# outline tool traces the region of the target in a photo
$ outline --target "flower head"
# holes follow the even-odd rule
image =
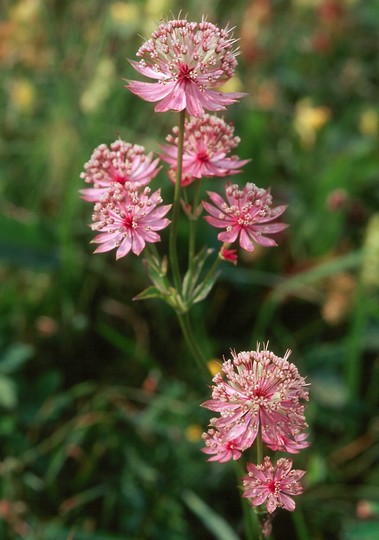
[[[263,463],[259,465],[247,464],[248,475],[242,479],[243,483],[243,497],[250,499],[252,506],[259,506],[266,502],[267,511],[273,513],[277,507],[281,507],[292,512],[295,508],[295,502],[292,497],[303,493],[303,488],[299,481],[305,473],[305,471],[292,469],[292,461],[285,458],[280,458],[274,467],[269,457],[265,457]]]
[[[149,187],[145,187],[142,191],[128,183],[123,186],[116,185],[108,189],[99,202],[95,203],[92,229],[100,233],[91,241],[99,245],[94,253],[107,252],[117,247],[116,258],[118,259],[126,255],[131,251],[138,256],[148,242],[154,243],[160,241],[160,237],[156,231],[161,230],[169,224],[169,220],[165,216],[172,205],[157,206],[163,202],[159,190],[150,195],[151,191]]]
[[[203,433],[202,437],[205,443],[205,447],[201,449],[205,454],[209,454],[212,456],[207,461],[216,461],[223,463],[232,459],[235,460],[239,459],[244,448],[240,448],[238,440],[231,439],[229,440],[224,430],[219,431],[211,427],[207,433]]]
[[[234,136],[234,128],[232,124],[227,124],[222,118],[206,114],[200,118],[194,117],[185,121],[183,148],[182,185],[187,185],[196,179],[204,177],[222,177],[240,172],[240,168],[250,160],[240,160],[235,155],[227,157],[230,151],[237,147],[240,141],[239,137]],[[161,158],[175,168],[178,157],[178,127],[174,127],[173,133],[167,136],[168,145],[162,146]]]
[[[90,160],[84,165],[85,171],[80,175],[86,182],[93,185],[93,187],[81,190],[83,199],[94,202],[99,201],[109,187],[115,184],[123,186],[127,183],[135,184],[139,186],[143,186],[149,183],[157,174],[159,170],[158,163],[160,159],[153,159],[152,153],[146,154],[143,146],[130,144],[119,139],[112,143],[109,149],[106,144],[102,144],[94,150]]]
[[[235,41],[229,28],[221,29],[204,19],[200,22],[190,22],[185,19],[163,22],[137,52],[137,56],[141,58],[139,62],[131,61],[132,66],[141,74],[159,82],[148,82],[128,81],[128,89],[148,102],[159,102],[154,109],[158,112],[187,110],[190,116],[202,116],[204,109],[214,111],[221,110],[244,95],[240,93],[223,93],[213,89],[218,87],[234,76],[237,52],[234,47]]]
[[[288,362],[289,350],[282,359],[265,348],[261,351],[258,346],[256,351],[232,353],[232,359],[223,362],[222,372],[213,377],[212,398],[201,405],[207,409],[220,413],[220,417],[211,420],[211,425],[223,434],[224,439],[238,444],[238,448],[243,450],[252,446],[260,428],[263,442],[271,449],[295,453],[308,446],[304,432],[307,426],[304,415],[304,407],[300,401],[309,399],[305,380],[299,374],[294,364]]]
[[[227,202],[216,192],[207,192],[213,204],[203,202],[204,209],[211,215],[205,217],[206,222],[217,228],[225,228],[226,230],[218,234],[218,239],[223,242],[232,243],[238,239],[241,247],[250,252],[254,250],[254,242],[263,246],[273,246],[277,245],[275,241],[265,235],[277,233],[285,229],[287,225],[283,223],[270,223],[285,211],[286,206],[282,205],[272,208],[272,197],[269,190],[258,188],[254,183],[248,183],[241,191],[236,184],[227,184],[225,191]]]

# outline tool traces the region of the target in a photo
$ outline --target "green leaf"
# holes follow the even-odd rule
[[[216,280],[217,280],[219,273],[216,273],[203,282],[194,290],[192,298],[192,303],[194,304],[199,302],[205,299],[213,287]]]
[[[154,298],[159,298],[166,301],[168,293],[167,292],[163,292],[156,287],[154,286],[150,286],[134,297],[133,300],[139,301],[140,300],[144,300]]]
[[[371,521],[351,523],[348,523],[342,536],[342,540],[371,540],[379,538],[379,524],[378,520],[371,520]]]
[[[220,515],[216,513],[201,499],[192,491],[187,490],[182,495],[183,500],[193,513],[201,520],[204,525],[214,536],[218,540],[239,540],[238,537],[230,526]]]
[[[17,396],[16,387],[12,379],[6,376],[0,375],[0,406],[10,409],[14,408],[17,404]]]
[[[213,249],[209,249],[205,247],[200,250],[191,263],[189,270],[185,274],[183,281],[182,293],[184,298],[191,301],[193,297],[192,292],[193,292],[200,277],[201,272],[208,257],[213,251]]]
[[[22,343],[16,343],[8,349],[6,351],[3,355],[0,361],[0,372],[3,374],[11,374],[24,365],[25,362],[30,359],[33,353],[33,347]]]

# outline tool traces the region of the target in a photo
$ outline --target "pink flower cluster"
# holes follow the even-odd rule
[[[87,201],[95,203],[91,228],[99,233],[91,242],[100,244],[95,253],[110,251],[115,248],[117,259],[126,255],[131,251],[138,256],[148,243],[154,243],[159,241],[160,237],[156,231],[162,230],[169,224],[169,220],[164,217],[170,209],[171,205],[160,206],[163,201],[160,195],[160,190],[156,191],[151,195],[151,190],[147,185],[156,175],[159,170],[158,163],[160,159],[153,159],[152,153],[146,155],[144,147],[117,140],[111,144],[109,149],[104,143],[95,149],[90,159],[85,165],[85,172],[80,175],[92,187],[81,190],[82,197]]]
[[[254,250],[254,242],[266,247],[277,245],[275,241],[266,235],[273,234],[283,231],[288,225],[281,223],[271,223],[285,211],[286,206],[282,205],[272,208],[272,197],[269,190],[258,188],[254,183],[248,183],[241,191],[237,184],[227,184],[225,189],[226,201],[216,192],[207,192],[213,204],[204,201],[203,206],[209,215],[204,218],[209,224],[217,228],[226,229],[218,235],[218,239],[225,243],[234,243],[238,238],[241,247],[250,252]]]
[[[240,139],[234,135],[234,129],[233,125],[214,115],[205,114],[201,118],[195,117],[186,120],[184,128],[182,179],[182,185],[186,186],[196,180],[205,177],[222,177],[239,173],[241,168],[251,160],[240,160],[237,155],[228,156],[229,152],[238,146]],[[174,127],[172,134],[168,135],[166,139],[169,144],[162,146],[161,158],[171,166],[169,176],[174,180],[176,172],[176,166],[178,159],[178,127]]]
[[[204,19],[200,22],[190,22],[185,19],[174,20],[162,23],[152,35],[140,48],[137,53],[141,60],[131,62],[132,66],[141,74],[158,82],[127,81],[129,90],[148,102],[158,102],[155,108],[155,112],[164,112],[169,110],[178,111],[186,110],[190,116],[202,116],[206,110],[218,111],[235,102],[246,94],[236,93],[224,93],[216,90],[233,76],[235,71],[237,50],[233,48],[235,43],[230,29],[221,29]]]
[[[283,357],[279,357],[265,347],[261,350],[259,345],[255,351],[231,353],[232,358],[223,362],[222,369],[213,379],[212,398],[201,405],[206,408],[220,415],[211,419],[209,431],[203,434],[205,445],[203,452],[211,456],[208,460],[223,462],[239,459],[244,451],[251,447],[257,438],[261,437],[262,441],[270,450],[297,453],[308,446],[303,401],[308,400],[307,384],[294,365],[288,361],[290,350]],[[282,496],[282,492],[275,483],[276,475],[287,474],[293,463],[285,459],[285,466],[280,462],[283,471],[274,473],[273,465],[260,469],[254,466],[248,468],[250,481],[245,481],[244,486],[252,486],[252,478],[261,481],[259,494],[251,498],[252,505],[260,505],[268,497],[268,486],[273,489],[267,509],[271,512],[274,507],[273,500],[276,502],[275,506],[283,506],[288,509],[294,509],[286,498]],[[300,471],[294,471],[290,476],[296,479],[301,477]],[[266,479],[271,475],[271,482],[263,482],[263,471]],[[246,488],[245,496],[250,498],[251,490]],[[301,486],[296,484],[296,491],[300,492]],[[263,491],[267,496],[263,498]]]

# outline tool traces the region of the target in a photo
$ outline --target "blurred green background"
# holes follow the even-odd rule
[[[188,1],[185,6],[175,0],[121,1],[2,0],[0,20],[0,409],[0,539],[41,540],[243,539],[240,499],[232,464],[208,464],[201,452],[201,434],[209,422],[209,413],[198,406],[210,393],[183,344],[174,314],[159,301],[135,302],[131,299],[148,284],[140,260],[132,255],[115,263],[114,253],[92,256],[89,205],[79,198],[80,174],[94,147],[121,138],[156,152],[177,120],[174,114],[153,114],[153,107],[123,89],[123,78],[139,78],[128,62],[161,18],[188,12],[189,19],[199,20],[203,12],[212,23],[235,26],[240,48],[238,75],[228,84],[230,89],[250,94],[223,114],[241,138],[238,156],[253,159],[236,181],[271,187],[275,200],[289,205],[285,217],[290,226],[277,249],[257,249],[251,257],[241,253],[238,268],[223,266],[222,276],[207,301],[196,308],[198,339],[210,359],[228,355],[230,348],[253,349],[257,341],[270,341],[270,347],[278,356],[293,348],[292,360],[311,383],[308,413],[312,446],[295,458],[295,467],[307,469],[305,494],[298,498],[296,513],[278,513],[272,535],[277,540],[373,540],[379,537],[379,159],[379,2],[375,0],[282,0]],[[170,197],[172,188],[163,170],[153,184]],[[203,227],[204,241],[217,248],[216,231]],[[182,225],[179,238],[186,239],[186,224]]]

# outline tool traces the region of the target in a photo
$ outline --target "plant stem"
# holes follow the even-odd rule
[[[191,268],[193,259],[194,259],[196,246],[195,247],[196,232],[197,218],[195,217],[195,213],[199,204],[200,199],[201,185],[201,179],[198,179],[195,183],[195,190],[192,208],[192,217],[189,224],[189,245],[188,260],[189,268]]]
[[[177,251],[177,237],[178,225],[180,210],[180,198],[182,173],[183,151],[184,128],[185,116],[186,112],[185,109],[179,113],[178,152],[176,174],[176,178],[174,194],[172,216],[172,220],[170,228],[169,245],[169,255],[174,284],[179,294],[181,288],[181,281],[180,274]]]
[[[183,314],[176,312],[180,325],[181,329],[187,345],[195,361],[203,374],[208,381],[210,374],[207,365],[206,359],[202,351],[198,346],[193,334],[192,327],[188,314],[189,313]]]

